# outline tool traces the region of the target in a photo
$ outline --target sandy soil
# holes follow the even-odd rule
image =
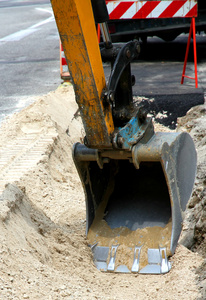
[[[195,139],[199,156],[199,162],[198,173],[195,188],[184,226],[182,240],[187,241],[193,231],[192,244],[195,253],[182,245],[178,246],[175,254],[172,258],[172,268],[170,272],[163,275],[117,274],[99,272],[94,265],[91,252],[85,234],[85,207],[83,190],[72,159],[72,145],[76,142],[81,141],[84,135],[80,118],[78,114],[72,86],[63,86],[54,92],[40,98],[32,105],[2,124],[0,131],[0,161],[1,165],[0,178],[0,230],[0,299],[53,299],[152,299],[204,299],[205,279],[204,255],[205,251],[204,237],[205,233],[201,226],[196,227],[195,205],[202,205],[205,193],[199,196],[204,190],[205,176],[200,166],[205,164],[205,156],[204,151],[205,139],[206,115],[202,113],[199,123],[195,114],[197,110],[193,110],[182,122],[180,130],[189,130]],[[197,136],[203,129],[202,138]],[[193,221],[191,226],[191,217]]]

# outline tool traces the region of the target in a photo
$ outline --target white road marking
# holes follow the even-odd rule
[[[28,28],[28,29],[33,28],[31,29],[39,27],[54,20],[54,17],[52,16],[50,17],[49,18],[34,25]]]
[[[40,11],[47,12],[52,15],[53,15],[53,11],[51,10],[40,8],[35,8],[35,9]]]
[[[46,11],[53,15],[52,16],[43,21],[39,22],[38,23],[31,26],[26,29],[22,30],[19,31],[4,37],[0,39],[0,42],[9,42],[18,41],[40,29],[38,28],[43,25],[53,21],[54,19],[53,13],[51,11],[45,10],[43,11]],[[43,10],[43,9],[40,8],[39,10]]]

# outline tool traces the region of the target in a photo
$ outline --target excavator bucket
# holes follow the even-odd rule
[[[171,267],[168,257],[174,253],[182,227],[182,223],[186,206],[191,194],[194,182],[196,170],[196,151],[191,137],[186,133],[166,133],[158,132],[145,144],[139,143],[133,146],[132,151],[125,153],[121,151],[99,151],[95,149],[90,149],[79,143],[75,144],[73,150],[73,157],[85,191],[86,199],[86,232],[93,254],[96,267],[102,271],[119,272],[134,272],[154,274],[167,273]]]
[[[112,45],[106,23],[109,18],[105,1],[85,0],[51,0],[55,18],[72,80],[78,106],[86,134],[84,144],[76,143],[73,148],[73,157],[85,191],[86,201],[86,234],[93,253],[95,263],[98,269],[111,272],[167,273],[171,267],[168,257],[174,253],[181,230],[184,213],[187,203],[192,191],[196,169],[196,153],[193,141],[188,133],[154,133],[152,122],[143,108],[135,106],[132,93],[132,87],[135,83],[135,79],[131,72],[131,62],[139,57],[140,47],[138,41],[131,41],[123,45]],[[105,77],[102,61],[111,62],[111,74],[107,84]],[[99,46],[94,19],[94,15],[101,28],[103,43]]]

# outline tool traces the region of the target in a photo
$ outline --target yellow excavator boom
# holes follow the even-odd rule
[[[110,136],[114,129],[111,107],[103,104],[102,93],[106,85],[104,73],[101,56],[99,48],[96,29],[90,0],[51,0],[52,5],[60,37],[67,62],[74,86],[76,98],[80,111],[84,125],[88,146],[96,148],[111,148],[111,138]]]

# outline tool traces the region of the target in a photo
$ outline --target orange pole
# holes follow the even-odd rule
[[[195,75],[195,84],[196,88],[198,88],[198,84],[197,71],[197,57],[196,42],[196,32],[195,23],[195,19],[193,16],[192,20],[193,28],[193,43],[194,59]]]
[[[187,78],[194,79],[195,81],[195,87],[198,88],[198,84],[197,69],[197,59],[196,42],[196,34],[195,21],[195,17],[193,17],[191,21],[191,24],[188,39],[186,50],[185,58],[184,63],[182,75],[181,82],[181,84],[183,84],[185,76]],[[193,42],[194,60],[195,74],[195,78],[188,76],[185,75],[186,67],[188,58],[189,50],[192,35],[193,33]]]
[[[100,25],[98,23],[97,28],[98,41],[100,44]]]

